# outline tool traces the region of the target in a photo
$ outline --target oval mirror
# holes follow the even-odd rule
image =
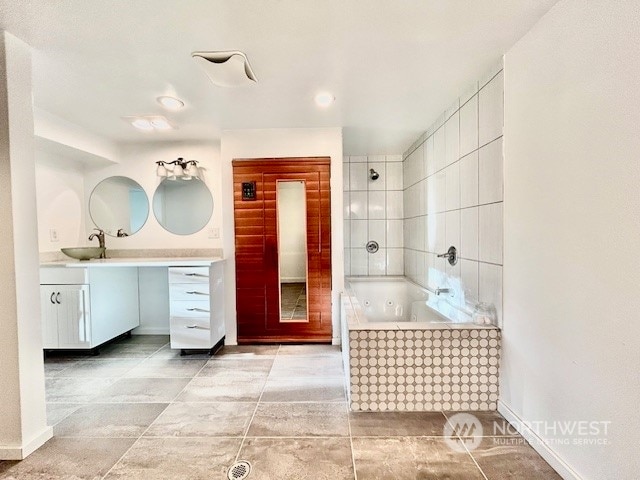
[[[159,223],[169,232],[180,235],[187,235],[195,233],[203,229],[210,220],[213,210],[213,199],[211,193],[205,183],[199,179],[193,178],[188,180],[182,179],[172,179],[166,178],[159,185],[153,197],[153,208],[154,214]]]
[[[102,181],[94,188],[89,200],[89,210],[91,218],[94,224],[108,235],[122,237],[134,234],[140,230],[146,222],[149,214],[149,200],[142,186],[130,178],[121,176],[113,176]]]

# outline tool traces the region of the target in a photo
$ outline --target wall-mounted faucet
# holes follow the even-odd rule
[[[439,296],[442,293],[449,293],[450,291],[450,289],[448,288],[441,288],[439,287],[435,289],[435,294]]]
[[[93,233],[88,237],[89,241],[91,241],[95,238],[97,238],[99,242],[99,247],[105,249],[100,256],[100,258],[106,258],[105,232],[101,229],[97,228],[93,229],[99,233]]]

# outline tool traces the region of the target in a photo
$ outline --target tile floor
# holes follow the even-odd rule
[[[226,347],[210,359],[206,354],[183,357],[169,349],[167,336],[132,337],[106,347],[98,357],[52,357],[45,362],[48,417],[54,428],[54,438],[23,462],[0,462],[1,479],[225,479],[228,466],[237,459],[249,460],[254,468],[247,479],[266,480],[310,479],[317,480],[430,479],[551,480],[560,478],[520,436],[483,437],[479,447],[471,452],[464,447],[468,439],[452,437],[457,449],[452,449],[443,434],[449,413],[348,413],[340,352],[336,347],[315,345]],[[504,420],[496,413],[478,414],[485,432],[492,432],[491,423]]]

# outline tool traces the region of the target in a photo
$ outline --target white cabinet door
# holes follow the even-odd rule
[[[57,292],[56,286],[48,285],[40,286],[42,328],[43,344],[43,348],[47,349],[52,348],[58,348],[58,312],[57,305],[55,302],[55,296]]]
[[[58,319],[58,348],[64,349],[85,348],[91,348],[91,329],[89,295],[89,285],[60,285],[55,287],[58,292],[55,297]]]

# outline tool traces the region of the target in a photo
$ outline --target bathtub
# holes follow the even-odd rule
[[[341,301],[343,356],[349,389],[349,406],[354,411],[485,411],[497,409],[501,331],[497,327],[473,325],[469,314],[443,297],[438,297],[403,277],[352,277],[347,279]]]

